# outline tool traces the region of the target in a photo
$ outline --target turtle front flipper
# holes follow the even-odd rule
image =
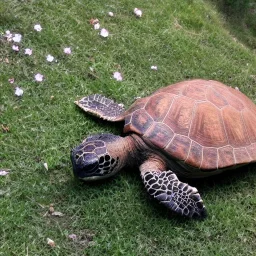
[[[149,194],[159,201],[161,203],[171,210],[183,216],[199,218],[203,218],[206,217],[206,210],[202,200],[196,188],[192,187],[187,184],[180,181],[175,174],[171,171],[165,171],[155,170],[145,171],[142,164],[141,168],[141,175],[146,188]]]
[[[124,120],[124,115],[123,115],[125,110],[123,106],[122,105],[117,103],[110,99],[106,98],[106,97],[99,94],[94,94],[83,98],[77,101],[75,101],[76,106],[77,105],[86,112],[101,118],[105,120],[112,121],[120,121]]]

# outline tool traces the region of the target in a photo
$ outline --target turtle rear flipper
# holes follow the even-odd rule
[[[124,112],[125,110],[123,106],[106,97],[99,94],[94,94],[83,98],[78,101],[75,101],[76,106],[77,105],[86,112],[106,120],[115,122],[116,121],[120,121],[124,120]]]

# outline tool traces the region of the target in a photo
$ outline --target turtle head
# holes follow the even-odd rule
[[[118,145],[122,144],[123,137],[110,134],[101,134],[99,135],[90,136],[86,139],[78,146],[71,150],[71,159],[73,167],[73,171],[75,176],[86,181],[97,180],[103,179],[111,176],[118,172],[122,167],[119,155],[118,149]]]

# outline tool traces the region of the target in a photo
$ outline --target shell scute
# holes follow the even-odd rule
[[[216,107],[221,108],[228,105],[228,103],[224,96],[212,88],[210,86],[207,90],[207,92],[206,96],[208,101],[209,101],[216,106]]]
[[[223,168],[227,166],[231,166],[236,164],[235,158],[234,156],[233,147],[229,146],[227,146],[218,149],[218,168]]]
[[[153,120],[147,112],[143,109],[138,109],[140,110],[136,110],[132,115],[131,119],[131,123],[125,126],[125,129],[127,129],[131,131],[135,131],[137,133],[141,135],[145,134],[145,133],[150,126],[152,125],[154,121]]]
[[[247,151],[246,148],[235,148],[234,150],[235,160],[236,158],[236,163],[239,164],[247,163],[251,162],[252,158],[251,160],[250,156]]]
[[[169,127],[162,123],[154,123],[147,131],[144,136],[148,139],[149,139],[151,143],[160,148],[164,149],[173,137],[174,135],[174,133]]]
[[[198,143],[203,146],[210,147],[219,147],[227,145],[228,141],[226,136],[224,127],[220,111],[218,109],[208,102],[200,103],[197,106],[192,123],[189,136]]]
[[[204,147],[203,150],[203,159],[200,168],[203,169],[211,169],[213,170],[218,168],[218,160],[217,162],[218,157],[217,148]]]
[[[192,141],[188,157],[187,158],[184,162],[192,166],[196,167],[201,166],[202,156],[202,149],[203,149],[201,145],[193,141]]]
[[[229,142],[230,145],[234,147],[242,147],[250,144],[249,137],[248,139],[246,128],[245,130],[244,122],[242,118],[241,113],[236,110],[232,107],[230,106],[226,106],[222,111],[223,119],[225,127]]]
[[[243,110],[245,111],[242,111],[243,120],[245,125],[246,130],[248,134],[249,139],[251,143],[255,143],[256,141],[256,115],[252,113],[252,112],[247,109]]]
[[[167,93],[159,93],[152,96],[147,103],[145,107],[145,109],[148,113],[154,120],[156,122],[161,122],[164,118],[169,110],[170,107],[176,95]]]
[[[248,146],[247,147],[247,151],[249,154],[251,158],[251,160],[252,158],[255,163],[256,159],[256,143],[254,143]]]
[[[165,151],[174,157],[181,160],[185,160],[187,157],[191,141],[191,140],[189,137],[176,134],[172,141],[169,144],[165,149]]]
[[[193,99],[200,100],[206,100],[206,94],[207,82],[203,80],[193,80],[188,85],[183,92],[183,95]]]
[[[188,135],[191,121],[192,117],[192,113],[194,104],[195,101],[191,99],[184,97],[179,97],[177,98],[176,98],[170,110],[165,118],[163,122],[168,126],[171,127],[174,132],[183,135]]]

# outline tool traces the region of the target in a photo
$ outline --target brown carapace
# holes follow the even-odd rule
[[[256,107],[254,103],[239,91],[216,81],[192,80],[174,84],[158,90],[149,97],[139,99],[125,112],[125,121],[124,132],[134,132],[142,136],[155,146],[163,150],[168,154],[194,167],[209,171],[236,165],[248,163],[256,160]]]
[[[130,168],[139,167],[144,184],[149,194],[174,212],[187,217],[206,217],[205,207],[197,189],[179,180],[181,177],[194,178],[205,177],[220,173],[226,170],[256,161],[256,106],[252,101],[239,91],[216,81],[198,79],[196,80],[184,81],[159,89],[150,96],[136,100],[132,106],[125,111],[121,105],[103,96],[96,94],[85,97],[75,103],[86,112],[112,122],[125,121],[124,128],[125,137],[116,136],[111,134],[94,135],[84,140],[79,146],[72,150],[71,157],[75,176],[85,180],[95,180],[110,177],[126,166]]]

